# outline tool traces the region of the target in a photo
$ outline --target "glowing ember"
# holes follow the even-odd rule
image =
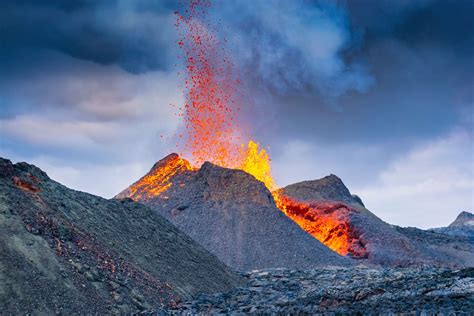
[[[193,170],[189,162],[181,158],[177,154],[172,154],[159,162],[151,169],[153,170],[136,182],[130,187],[127,196],[135,200],[147,200],[160,195],[171,187],[172,183],[170,180],[174,176],[183,172]]]
[[[239,163],[239,140],[234,101],[234,94],[239,83],[234,74],[234,66],[225,51],[225,46],[217,36],[211,24],[206,22],[206,10],[210,5],[210,1],[190,1],[184,15],[177,14],[177,21],[176,26],[180,37],[178,44],[182,51],[187,76],[185,82],[186,102],[179,115],[184,118],[187,137],[185,145],[185,151],[190,153],[195,165],[200,165],[205,161],[209,161],[215,164],[226,167],[236,167]]]
[[[321,201],[313,203],[303,203],[286,197],[280,196],[280,206],[290,218],[306,231],[328,247],[333,250],[344,256],[348,254],[355,258],[365,258],[368,254],[363,243],[356,232],[354,232],[349,222],[350,213],[357,211],[342,203],[330,201]]]
[[[264,183],[271,191],[276,189],[271,173],[270,160],[268,153],[263,149],[259,149],[258,144],[252,140],[248,142],[247,147],[238,144],[240,140],[238,136],[241,132],[236,119],[234,94],[239,84],[239,80],[235,78],[234,66],[225,50],[225,45],[217,36],[210,23],[206,22],[206,11],[210,6],[210,1],[190,0],[183,15],[176,13],[177,17],[176,26],[180,36],[177,44],[182,49],[186,70],[185,90],[187,97],[183,112],[179,114],[184,118],[187,135],[185,150],[190,152],[194,164],[198,166],[206,160],[221,166],[242,169]]]

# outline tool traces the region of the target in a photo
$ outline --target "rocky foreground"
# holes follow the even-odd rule
[[[260,270],[243,274],[249,280],[247,285],[225,293],[210,295],[202,295],[196,300],[179,304],[177,308],[168,312],[176,314],[208,314],[223,313],[228,314],[267,313],[341,314],[360,314],[368,315],[410,313],[424,315],[441,314],[472,315],[474,311],[474,269],[453,270],[432,268],[381,268],[377,269],[362,267],[354,268],[326,268],[314,270],[299,271],[284,269]]]
[[[0,315],[29,315],[80,314],[93,315],[137,313],[144,310],[164,308],[174,305],[176,301],[191,299],[202,293],[213,293],[227,291],[241,284],[242,278],[166,220],[151,210],[134,202],[109,200],[69,189],[52,180],[37,167],[24,163],[13,164],[8,160],[0,158]]]

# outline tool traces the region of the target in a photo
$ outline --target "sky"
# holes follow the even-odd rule
[[[274,177],[280,186],[304,180],[316,179],[332,173],[338,175],[350,190],[361,197],[368,209],[391,224],[424,228],[446,226],[462,211],[474,211],[473,77],[474,35],[474,1],[402,0],[397,1],[379,0],[328,1],[296,0],[255,0],[213,1],[208,11],[208,18],[218,25],[217,37],[225,39],[230,57],[238,70],[241,81],[240,94],[241,117],[250,134],[271,153]],[[72,188],[110,198],[146,173],[156,161],[176,150],[172,135],[184,127],[172,105],[184,104],[182,76],[177,75],[180,67],[174,12],[182,9],[178,1],[7,0],[0,3],[0,43],[0,156],[16,161],[27,161],[43,169],[54,179]]]

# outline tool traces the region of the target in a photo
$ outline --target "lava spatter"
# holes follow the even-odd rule
[[[235,94],[239,81],[235,73],[235,67],[226,51],[225,42],[218,37],[216,29],[208,20],[206,11],[210,6],[210,1],[189,1],[183,14],[176,12],[176,26],[179,35],[178,44],[185,67],[184,92],[186,99],[184,106],[178,115],[183,117],[186,131],[184,148],[185,152],[190,154],[194,165],[200,166],[205,160],[225,167],[237,167],[241,158],[239,154],[240,134],[236,113],[238,107],[235,103]]]
[[[244,146],[241,137],[247,133],[241,129],[237,116],[239,107],[236,101],[237,91],[241,88],[237,70],[227,50],[225,39],[219,37],[218,27],[214,25],[208,15],[208,11],[211,7],[211,0],[191,0],[183,4],[185,10],[176,13],[176,28],[179,36],[177,43],[181,53],[179,57],[184,65],[184,85],[185,105],[179,108],[178,116],[184,120],[185,133],[179,135],[180,140],[184,140],[184,153],[191,155],[192,165],[199,167],[205,160],[223,167],[240,169],[250,174],[263,183],[272,193],[276,206],[305,230],[335,251],[343,255],[350,253],[350,226],[343,221],[329,216],[318,216],[311,220],[307,220],[306,215],[316,213],[317,207],[309,208],[305,205],[284,196],[278,191],[271,172],[271,159],[266,150],[261,148],[257,142],[250,140]],[[132,195],[143,194],[153,197],[165,192],[172,184],[165,174],[158,173],[155,178],[143,179],[140,188],[146,188],[148,182],[156,180],[158,185],[147,191],[132,187]],[[172,166],[169,171],[172,175],[192,167],[178,162],[178,167]],[[297,209],[306,210],[305,214],[295,213]],[[168,172],[166,167],[162,172]],[[352,251],[354,255],[358,251]]]
[[[186,171],[190,171],[194,169],[187,160],[181,158],[176,154],[172,154],[157,162],[150,171],[150,172],[133,184],[128,190],[126,196],[134,200],[147,200],[160,195],[169,189],[173,185],[172,180],[173,177]]]

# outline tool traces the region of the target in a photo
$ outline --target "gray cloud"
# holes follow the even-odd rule
[[[9,1],[2,3],[0,37],[5,48],[0,53],[2,67],[9,67],[14,68],[21,67],[22,60],[34,60],[39,52],[46,50],[57,51],[75,58],[91,61],[105,65],[116,64],[133,73],[172,68],[175,54],[173,39],[174,39],[173,12],[170,1],[160,1],[152,4],[148,1],[89,1],[85,0],[71,1],[24,1]],[[53,57],[50,63],[54,64]]]
[[[246,88],[251,86],[261,90],[267,90],[278,95],[319,93],[331,97],[337,96],[351,90],[364,91],[372,84],[372,78],[362,61],[355,58],[350,61],[343,58],[343,52],[355,43],[357,35],[351,32],[344,8],[322,1],[254,1],[250,4],[242,1],[218,1],[213,11],[215,18],[225,21],[227,27],[220,29],[220,33],[227,39],[234,57],[243,76],[251,82]]]

